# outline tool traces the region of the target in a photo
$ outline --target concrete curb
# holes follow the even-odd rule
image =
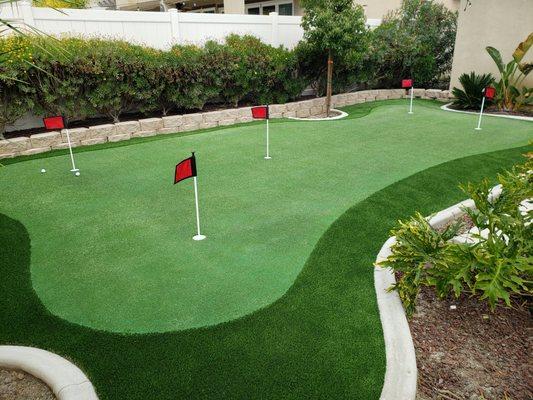
[[[56,354],[40,349],[29,347],[0,345],[0,366],[6,368],[22,370],[38,378],[48,385],[59,400],[99,400],[91,383],[82,371],[72,363]]]
[[[506,115],[496,114],[484,112],[484,116],[498,117],[503,118],[521,120],[526,121],[533,122],[533,117]],[[446,111],[466,114],[470,114],[479,115],[479,112],[466,111],[462,110],[456,110],[449,107],[452,103],[448,103],[440,107],[442,110]]]
[[[417,371],[415,350],[405,312],[397,291],[388,292],[388,288],[396,282],[394,274],[391,269],[376,267],[374,271],[374,280],[378,306],[383,329],[386,353],[386,370],[383,388],[381,393],[380,400],[415,400],[417,391]],[[427,219],[432,227],[437,228],[447,224],[451,221],[464,214],[464,208],[474,208],[474,203],[472,199],[468,199],[439,212]],[[391,247],[396,243],[396,239],[393,235],[384,243],[376,258],[376,264],[388,258],[392,254]],[[502,186],[498,185],[491,190],[490,197],[494,198],[500,196]]]
[[[348,116],[348,113],[345,112],[337,109],[332,108],[331,110],[340,113],[340,115],[328,118],[306,118],[292,117],[288,117],[288,119],[293,120],[302,121],[313,122],[322,121],[326,121],[337,120],[342,119]]]

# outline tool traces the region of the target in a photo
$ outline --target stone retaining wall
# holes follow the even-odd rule
[[[250,107],[239,108],[208,112],[145,119],[71,129],[69,131],[73,147],[90,145],[127,140],[137,137],[143,137],[180,132],[185,132],[249,122],[252,120]],[[41,153],[57,149],[63,149],[68,148],[66,132],[62,130],[39,133],[26,137],[19,137],[0,141],[0,159]],[[303,118],[325,113],[325,97],[314,99],[270,106],[270,118],[298,117]],[[406,91],[402,89],[381,89],[377,90],[367,90],[336,95],[332,96],[332,107],[341,107],[370,101],[407,98]],[[449,91],[443,91],[435,89],[414,89],[414,95],[418,98],[448,101],[450,97]]]

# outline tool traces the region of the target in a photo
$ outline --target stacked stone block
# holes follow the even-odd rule
[[[135,121],[129,121],[93,126],[86,128],[74,128],[69,130],[70,139],[73,146],[83,146],[128,140],[133,138],[192,131],[249,122],[253,121],[250,107],[239,108],[172,116],[167,116],[160,118],[148,118]],[[68,148],[66,130],[37,133],[28,137],[19,137],[0,141],[0,159],[41,153],[56,149],[63,149]],[[281,104],[270,105],[270,118],[286,118],[297,117],[304,118],[324,114],[326,110],[326,101],[323,97],[310,100]],[[339,94],[332,96],[332,107],[342,107],[369,101],[408,98],[408,93],[402,89],[378,89]],[[451,97],[450,92],[446,90],[430,89],[414,89],[414,95],[418,98],[448,101]]]

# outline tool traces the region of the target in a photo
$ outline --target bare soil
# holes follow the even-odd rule
[[[19,370],[4,369],[0,368],[0,400],[56,400],[56,397],[48,386],[40,380],[31,375]]]

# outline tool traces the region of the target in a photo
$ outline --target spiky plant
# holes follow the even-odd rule
[[[487,74],[478,75],[473,72],[469,74],[464,73],[460,76],[459,81],[464,89],[461,89],[455,87],[451,90],[454,97],[453,105],[457,108],[462,109],[471,109],[480,110],[483,93],[483,89],[490,85],[495,81],[491,73]]]

